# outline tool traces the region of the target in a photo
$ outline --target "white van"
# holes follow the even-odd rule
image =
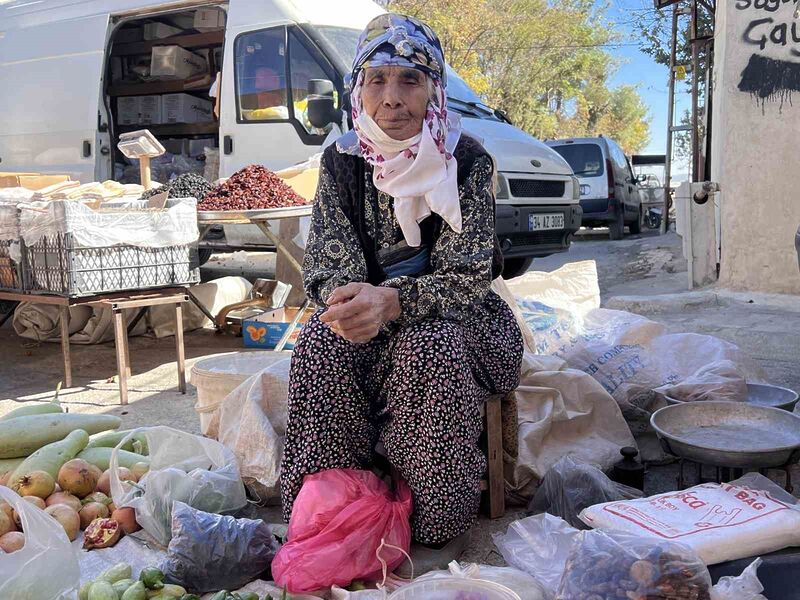
[[[630,234],[640,234],[643,214],[639,192],[638,181],[632,170],[630,162],[618,144],[610,138],[601,136],[593,138],[572,138],[547,141],[548,145],[565,158],[580,181],[580,201],[583,211],[583,226],[608,226],[611,240],[623,239],[625,225],[629,225]]]
[[[228,176],[248,164],[260,163],[275,171],[303,161],[318,152],[331,126],[313,111],[322,94],[338,104],[327,121],[332,121],[344,96],[343,76],[348,72],[360,30],[383,9],[369,0],[231,0],[224,2],[188,0],[13,0],[0,8],[0,170],[66,173],[81,181],[119,179],[137,171],[115,148],[120,133],[146,127],[165,143],[176,161],[195,166],[204,146],[219,147],[219,176]],[[579,185],[566,161],[539,141],[512,126],[502,114],[486,106],[466,84],[451,71],[449,81],[449,108],[462,114],[464,130],[481,139],[498,164],[497,229],[507,261],[508,276],[527,269],[532,258],[566,250],[580,225]],[[205,239],[206,253],[213,248],[251,247],[264,241],[227,228]],[[211,115],[209,91],[217,72],[221,72],[218,121]]]

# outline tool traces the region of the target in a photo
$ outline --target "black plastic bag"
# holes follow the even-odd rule
[[[260,520],[242,519],[199,511],[177,500],[173,505],[172,520],[172,538],[169,544],[167,558],[160,567],[169,582],[180,585],[192,591],[203,593],[225,589],[237,589],[268,571],[279,546],[268,524]]]
[[[545,512],[562,518],[571,525],[579,529],[588,528],[578,517],[583,509],[593,505],[612,501],[627,500],[642,497],[642,491],[611,481],[597,466],[577,461],[572,455],[567,455],[554,464],[546,473],[529,506],[531,512]]]

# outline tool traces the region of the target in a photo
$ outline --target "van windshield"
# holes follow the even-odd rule
[[[454,110],[476,117],[498,120],[493,109],[484,104],[480,98],[456,72],[451,69],[448,64],[447,69],[448,84],[447,89],[448,100],[455,102]],[[329,45],[344,65],[352,65],[358,41],[361,31],[352,29],[328,26],[320,26],[315,28],[318,33]]]
[[[575,175],[581,177],[595,177],[604,175],[604,161],[600,147],[596,144],[572,144],[551,146],[557,152],[566,160],[573,170]]]

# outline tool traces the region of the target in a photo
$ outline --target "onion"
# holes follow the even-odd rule
[[[141,529],[135,517],[135,510],[131,507],[124,507],[116,509],[111,515],[111,518],[119,523],[125,534],[130,534]]]
[[[97,502],[90,502],[82,507],[79,513],[80,519],[80,526],[84,529],[94,520],[98,518],[105,518],[109,516],[109,511],[105,504]]]
[[[112,501],[108,496],[101,492],[94,492],[82,499],[82,504],[86,505],[91,502],[97,502],[102,504],[106,506]]]
[[[13,519],[13,509],[10,504],[5,501],[0,500],[0,512],[4,513],[11,519]]]
[[[20,496],[35,496],[44,499],[54,493],[55,489],[55,481],[49,473],[41,470],[36,470],[28,473],[16,482],[13,488]]]
[[[61,504],[56,504],[48,507],[45,511],[54,518],[61,524],[65,531],[69,540],[72,541],[76,538],[80,529],[81,520],[78,512],[68,506]]]
[[[110,481],[111,469],[104,471],[103,475],[97,483],[96,489],[101,492],[109,496],[111,495],[110,486]],[[118,476],[121,481],[129,481],[136,482],[136,479],[133,475],[130,470],[124,467],[119,467],[117,470]]]
[[[22,499],[32,504],[41,510],[45,510],[46,506],[44,501],[40,498],[36,496],[24,496]],[[21,520],[17,512],[13,510],[13,518],[15,523],[17,527],[21,529]]]
[[[23,533],[13,531],[15,532],[10,532],[0,537],[0,549],[7,553],[12,553],[23,548],[25,541],[25,537]]]
[[[142,462],[138,462],[133,464],[131,468],[131,472],[135,477],[137,482],[150,470],[149,464]]]
[[[45,500],[46,506],[49,507],[58,504],[63,504],[68,506],[77,512],[81,507],[81,502],[77,497],[68,492],[62,492],[58,492],[51,495]]]
[[[89,463],[89,469],[95,476],[98,481],[101,477],[103,473],[103,470],[96,466],[96,465]]]
[[[0,536],[4,535],[9,532],[15,531],[16,529],[13,519],[4,511],[0,511]]]
[[[58,483],[63,490],[71,493],[80,498],[81,498],[95,491],[98,480],[89,463],[82,459],[72,459],[64,464],[59,471],[58,476]]]

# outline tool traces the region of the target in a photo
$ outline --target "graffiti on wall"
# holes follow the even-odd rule
[[[747,12],[748,21],[743,30],[741,41],[753,50],[747,65],[741,73],[741,79],[738,87],[740,91],[749,93],[761,103],[762,109],[767,102],[779,102],[781,109],[786,101],[792,103],[792,94],[800,91],[800,0],[736,0],[735,7],[737,11]]]

